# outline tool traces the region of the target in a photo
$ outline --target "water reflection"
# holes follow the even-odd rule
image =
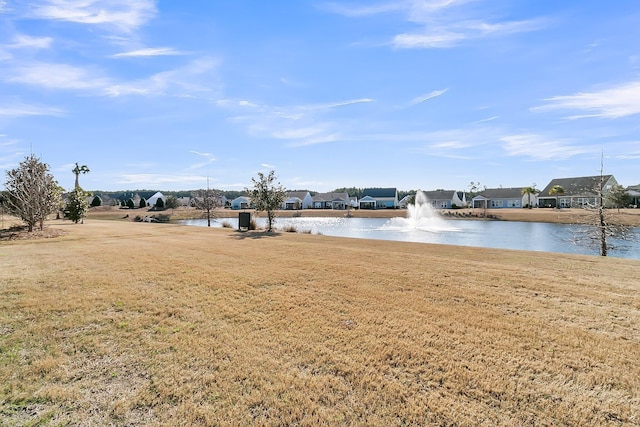
[[[301,217],[299,218],[277,218],[275,225],[277,229],[283,229],[289,226],[295,227],[298,232],[306,232],[331,236],[412,242],[444,244],[493,248],[598,255],[598,246],[580,245],[574,244],[575,236],[584,232],[589,226],[528,222],[460,220],[443,220],[438,228],[420,227],[415,228],[400,226],[396,218],[335,218]],[[613,248],[609,251],[609,256],[640,259],[640,228],[635,227],[631,233],[633,241],[624,241],[609,237],[608,242]],[[238,218],[222,218],[211,222],[213,227],[222,227],[225,222],[236,230],[238,226]],[[206,220],[182,220],[181,224],[197,226],[207,226]],[[266,224],[266,218],[255,218],[259,228]]]

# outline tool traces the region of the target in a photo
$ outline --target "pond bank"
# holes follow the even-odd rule
[[[503,209],[486,209],[487,217],[497,220],[508,221],[537,222],[571,224],[582,223],[595,223],[595,212],[582,209],[550,209],[540,208],[536,209],[507,208]],[[171,221],[203,218],[204,212],[189,208],[182,207],[174,210],[152,211],[145,209],[122,209],[115,207],[100,207],[90,209],[88,217],[98,219],[126,219],[133,220],[136,216],[169,215]],[[640,227],[640,209],[606,210],[610,222],[625,225]],[[305,209],[307,210],[293,211],[282,210],[278,211],[278,217],[345,217],[348,211],[333,210]],[[348,214],[356,218],[382,218],[405,217],[407,213],[406,209],[385,210],[350,210]],[[455,210],[437,210],[444,219],[477,219],[484,220],[484,211],[480,209],[457,209]],[[250,212],[259,218],[267,215],[261,212],[256,214],[254,210],[239,211],[228,209],[214,209],[212,217],[218,218],[237,218],[240,212]]]

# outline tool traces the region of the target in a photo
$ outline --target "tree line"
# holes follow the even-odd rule
[[[6,172],[5,192],[0,193],[0,208],[21,219],[31,233],[37,225],[42,231],[46,219],[49,215],[62,212],[64,216],[75,223],[82,222],[90,206],[99,206],[101,202],[100,195],[95,195],[91,203],[86,200],[92,194],[82,189],[79,182],[80,175],[91,172],[87,166],[76,163],[71,172],[75,175],[74,189],[66,195],[66,203],[62,201],[63,189],[50,172],[50,166],[31,153],[16,168]],[[226,192],[209,189],[192,192],[172,192],[166,202],[160,198],[153,207],[160,209],[178,207],[178,196],[191,198],[194,207],[206,212],[209,226],[212,213],[222,195],[235,198],[242,194],[249,194],[257,211],[267,212],[268,231],[272,231],[277,212],[286,198],[285,188],[278,182],[274,170],[266,174],[259,172],[257,177],[250,179],[254,187],[246,188],[244,192]],[[598,203],[589,209],[595,209],[597,213],[591,225],[595,226],[595,232],[589,234],[589,240],[597,242],[601,255],[606,256],[609,248],[608,237],[628,234],[628,229],[614,224],[607,218],[604,208],[606,204],[613,207],[627,206],[629,195],[622,186],[617,185],[605,196],[603,186],[603,177],[601,164],[601,178],[596,188]],[[132,192],[117,192],[119,203],[122,207],[135,208]],[[334,192],[346,192],[351,196],[362,197],[363,189],[344,187]],[[530,196],[540,192],[534,185],[522,189],[522,194],[528,196],[529,202],[527,207],[531,208]],[[557,197],[564,193],[564,189],[556,185],[549,193]],[[480,187],[479,183],[472,182],[471,191],[478,191]],[[146,199],[141,197],[138,207],[147,207]],[[148,191],[147,197],[151,197],[156,191]],[[402,196],[413,194],[411,192],[403,192]],[[145,192],[137,191],[139,195]]]

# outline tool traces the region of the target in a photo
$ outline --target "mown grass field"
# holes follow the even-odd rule
[[[631,426],[640,424],[640,264],[638,260],[348,239],[292,233],[239,233],[232,230],[90,219],[84,224],[51,223],[65,234],[52,239],[0,241],[0,426],[45,425],[456,425],[460,426],[529,425]]]

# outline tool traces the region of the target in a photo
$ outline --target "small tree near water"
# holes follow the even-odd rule
[[[274,221],[278,211],[286,198],[285,188],[278,182],[274,172],[272,169],[268,175],[258,172],[258,178],[252,177],[253,189],[247,189],[250,195],[256,211],[263,211],[267,213],[268,225],[268,232],[272,231]]]
[[[207,186],[206,190],[199,190],[193,193],[191,202],[193,207],[200,210],[203,210],[209,227],[211,226],[211,219],[213,216],[213,212],[218,204],[219,196],[219,191],[209,188],[209,180],[207,177]]]
[[[596,201],[595,205],[587,205],[585,208],[593,213],[590,218],[585,221],[586,227],[574,233],[574,241],[578,244],[596,248],[601,256],[607,256],[610,250],[614,248],[612,239],[619,241],[629,241],[634,240],[630,227],[617,222],[610,212],[605,209],[606,198],[604,186],[605,182],[603,171],[604,167],[601,160],[600,178],[593,189],[596,194]]]

